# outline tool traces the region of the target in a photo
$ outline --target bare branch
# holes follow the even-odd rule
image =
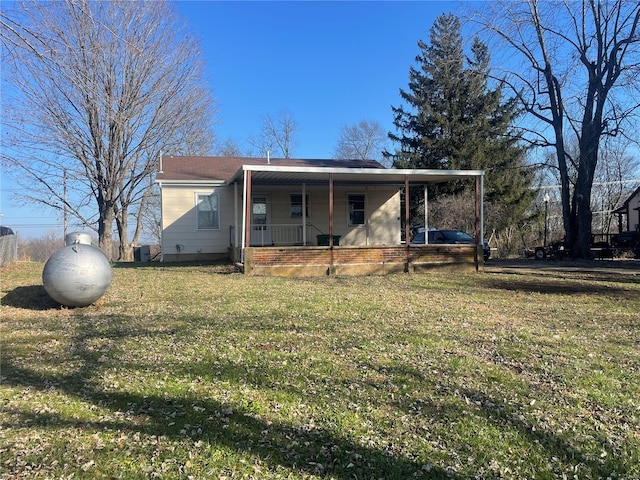
[[[204,69],[197,40],[186,31],[167,2],[66,0],[57,2],[30,3],[10,18],[1,18],[14,28],[3,33],[3,43],[13,47],[3,49],[3,55],[10,59],[7,80],[12,89],[6,97],[7,121],[6,151],[10,151],[12,170],[16,172],[27,169],[31,175],[15,176],[37,198],[43,193],[58,198],[51,206],[59,204],[60,179],[46,174],[53,167],[70,172],[79,180],[68,186],[74,191],[74,198],[91,198],[93,204],[89,210],[85,201],[69,211],[84,221],[98,216],[96,227],[101,245],[109,252],[113,225],[115,220],[122,245],[121,258],[130,257],[128,217],[136,218],[144,204],[160,152],[207,154],[212,144],[213,102],[209,90],[203,87]],[[32,38],[40,39],[43,47],[34,48]]]
[[[277,156],[276,149],[283,158],[292,158],[296,144],[296,132],[300,129],[291,112],[282,109],[275,117],[270,114],[265,115],[262,120],[262,128],[260,133],[256,136],[249,139],[249,143],[257,150],[259,155],[263,156],[270,152],[272,156]]]
[[[336,145],[334,152],[333,157],[337,159],[380,160],[388,138],[386,132],[378,122],[374,121],[363,120],[356,124],[342,127],[339,131]]]
[[[524,63],[506,71],[505,82],[516,95],[526,112],[539,123],[547,125],[549,133],[540,133],[529,127],[532,144],[544,145],[540,138],[554,139],[546,144],[554,148],[561,185],[564,225],[568,240],[577,256],[588,256],[592,217],[590,202],[594,180],[602,169],[597,169],[602,139],[615,136],[630,137],[629,132],[639,108],[640,86],[637,81],[640,61],[640,5],[636,2],[614,0],[610,2],[555,0],[496,1],[494,15],[474,18],[486,31],[505,45]]]

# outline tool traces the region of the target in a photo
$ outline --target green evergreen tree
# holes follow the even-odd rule
[[[533,197],[531,186],[534,173],[525,167],[525,152],[520,143],[518,133],[513,127],[513,122],[519,113],[515,99],[504,100],[501,88],[490,89],[489,85],[490,71],[490,58],[487,46],[476,38],[472,45],[470,58],[465,58],[460,20],[452,14],[444,14],[437,18],[430,31],[430,44],[418,40],[420,52],[416,57],[417,67],[410,67],[408,90],[400,90],[401,99],[409,106],[392,107],[397,134],[390,133],[389,138],[400,146],[391,156],[397,168],[459,169],[485,169],[485,200],[488,206],[494,204],[508,207],[498,223],[487,227],[499,229],[523,217]],[[474,188],[468,182],[429,187],[429,197],[433,199],[443,195],[460,193],[465,189]],[[413,207],[419,203],[421,193],[417,192],[412,202]]]

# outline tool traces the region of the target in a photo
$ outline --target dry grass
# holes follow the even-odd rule
[[[188,265],[177,266],[115,267],[112,286],[96,305],[79,309],[60,308],[46,296],[40,280],[43,264],[16,264],[1,272],[2,365],[1,382],[0,478],[257,478],[261,479],[560,478],[640,478],[640,284],[638,275],[566,274],[395,275],[382,277],[293,279],[244,277],[226,266]]]

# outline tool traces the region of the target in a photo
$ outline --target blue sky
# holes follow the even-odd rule
[[[264,114],[276,115],[284,109],[292,114],[299,126],[294,156],[301,158],[331,158],[340,127],[364,120],[378,121],[387,131],[393,129],[391,105],[400,105],[399,88],[407,88],[409,67],[415,64],[418,39],[428,40],[430,27],[439,14],[450,12],[462,15],[463,2],[419,1],[395,2],[371,1],[345,2],[340,1],[304,2],[179,1],[175,7],[200,39],[207,66],[207,78],[218,107],[216,135],[220,140],[231,138],[244,146],[248,137],[259,133]],[[16,193],[9,178],[3,175],[0,200],[1,224],[12,227],[23,237],[39,237],[52,230],[62,233],[62,216],[38,207],[18,207],[10,195]]]
[[[207,71],[219,109],[216,133],[221,140],[230,137],[240,143],[259,132],[263,116],[286,110],[292,114],[299,126],[294,156],[304,158],[330,158],[341,126],[353,124],[365,119],[378,121],[387,130],[393,129],[391,107],[400,103],[398,89],[407,87],[409,67],[413,65],[419,39],[428,40],[429,30],[437,16],[460,7],[460,2],[415,1],[404,2],[211,2],[179,2],[178,9],[201,39],[208,64]]]

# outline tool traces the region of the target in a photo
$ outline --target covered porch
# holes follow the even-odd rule
[[[248,275],[275,275],[298,276],[382,274],[401,272],[417,272],[434,269],[477,271],[483,268],[483,171],[456,171],[430,170],[275,166],[277,165],[244,165],[229,182],[236,191],[236,224],[229,233],[233,259]],[[410,206],[406,201],[401,207],[400,192],[419,187],[423,188],[425,205],[428,205],[427,184],[467,179],[475,184],[475,245],[415,245],[410,243]],[[281,215],[273,222],[278,213],[269,214],[269,198],[282,198],[284,191],[290,192],[289,215]],[[425,208],[424,226],[429,226],[428,208]],[[311,205],[314,212],[313,218],[308,214]]]

